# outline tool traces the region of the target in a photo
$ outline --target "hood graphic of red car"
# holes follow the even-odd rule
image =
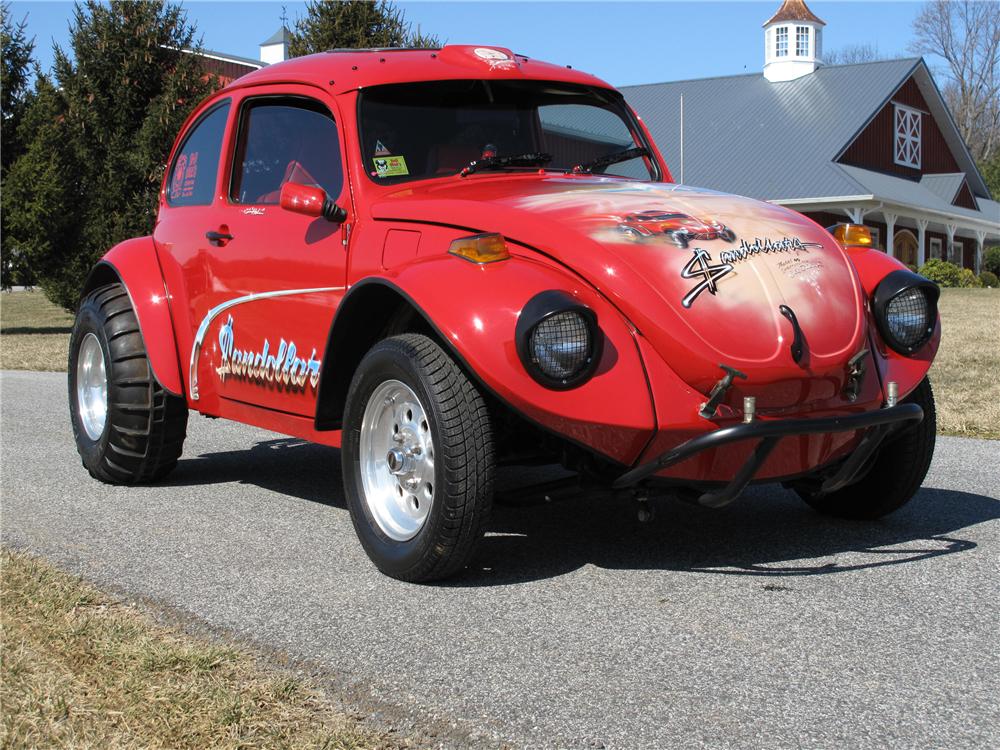
[[[681,212],[668,209],[651,209],[624,215],[618,226],[620,231],[628,237],[634,239],[640,239],[662,234],[668,236],[678,247],[686,249],[692,240],[712,240],[719,239],[730,243],[736,240],[735,232],[715,220],[702,220]]]

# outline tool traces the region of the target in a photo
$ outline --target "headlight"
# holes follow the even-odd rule
[[[575,311],[554,314],[538,324],[531,333],[529,347],[532,362],[547,376],[555,380],[566,381],[573,379],[586,367],[592,347],[588,326],[582,315]]]
[[[933,333],[937,319],[937,301],[940,293],[937,285],[925,278],[909,271],[895,271],[887,276],[877,287],[873,296],[873,308],[877,325],[887,345],[898,352],[907,355],[913,354],[929,340]]]
[[[516,331],[517,350],[528,373],[537,381],[549,388],[566,389],[582,384],[593,372],[600,358],[602,338],[593,312],[566,293],[553,290],[538,294],[527,303],[519,316]]]
[[[889,301],[886,307],[886,323],[894,339],[905,347],[911,348],[922,342],[929,333],[930,322],[929,313],[930,307],[925,293],[919,289],[909,289],[898,294]]]

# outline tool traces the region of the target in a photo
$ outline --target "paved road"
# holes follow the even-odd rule
[[[357,544],[341,495],[337,452],[238,425],[192,418],[185,456],[176,472],[161,486],[125,489],[103,486],[87,478],[74,451],[66,414],[64,376],[5,372],[2,377],[2,530],[4,544],[29,548],[93,580],[186,616],[197,627],[220,630],[301,659],[353,706],[404,732],[427,726],[442,745],[558,747],[1000,747],[1000,570],[1000,442],[942,439],[925,489],[907,508],[884,522],[864,525],[822,519],[781,489],[758,490],[721,512],[664,503],[652,524],[639,526],[625,506],[604,502],[569,501],[528,509],[499,508],[476,569],[446,587],[404,585],[376,574]]]

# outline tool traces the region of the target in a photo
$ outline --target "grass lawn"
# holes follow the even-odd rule
[[[943,289],[939,305],[943,325],[942,343],[930,373],[937,409],[938,433],[958,436],[1000,439],[1000,289]]]
[[[49,302],[42,291],[37,289],[33,291],[0,292],[0,365],[4,369],[58,371],[63,371],[67,368],[69,338],[73,323],[73,316]]]
[[[259,748],[308,747],[338,749],[395,747],[387,739],[359,728],[356,721],[337,711],[318,691],[290,675],[262,669],[252,655],[231,647],[216,645],[154,623],[147,615],[30,556],[2,551],[0,630],[3,644],[0,656],[0,747],[30,747]]]
[[[1000,289],[943,289],[940,306],[944,330],[942,346],[930,372],[938,409],[938,431],[943,434],[1000,439]],[[72,317],[49,302],[40,291],[0,293],[0,362],[4,369],[65,371]]]

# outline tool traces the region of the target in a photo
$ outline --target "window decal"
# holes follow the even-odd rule
[[[921,112],[902,105],[895,104],[895,123],[894,160],[896,164],[917,169],[921,168]]]
[[[375,171],[374,175],[381,178],[385,177],[404,176],[409,174],[404,156],[387,156],[373,158],[373,163],[375,167]]]

